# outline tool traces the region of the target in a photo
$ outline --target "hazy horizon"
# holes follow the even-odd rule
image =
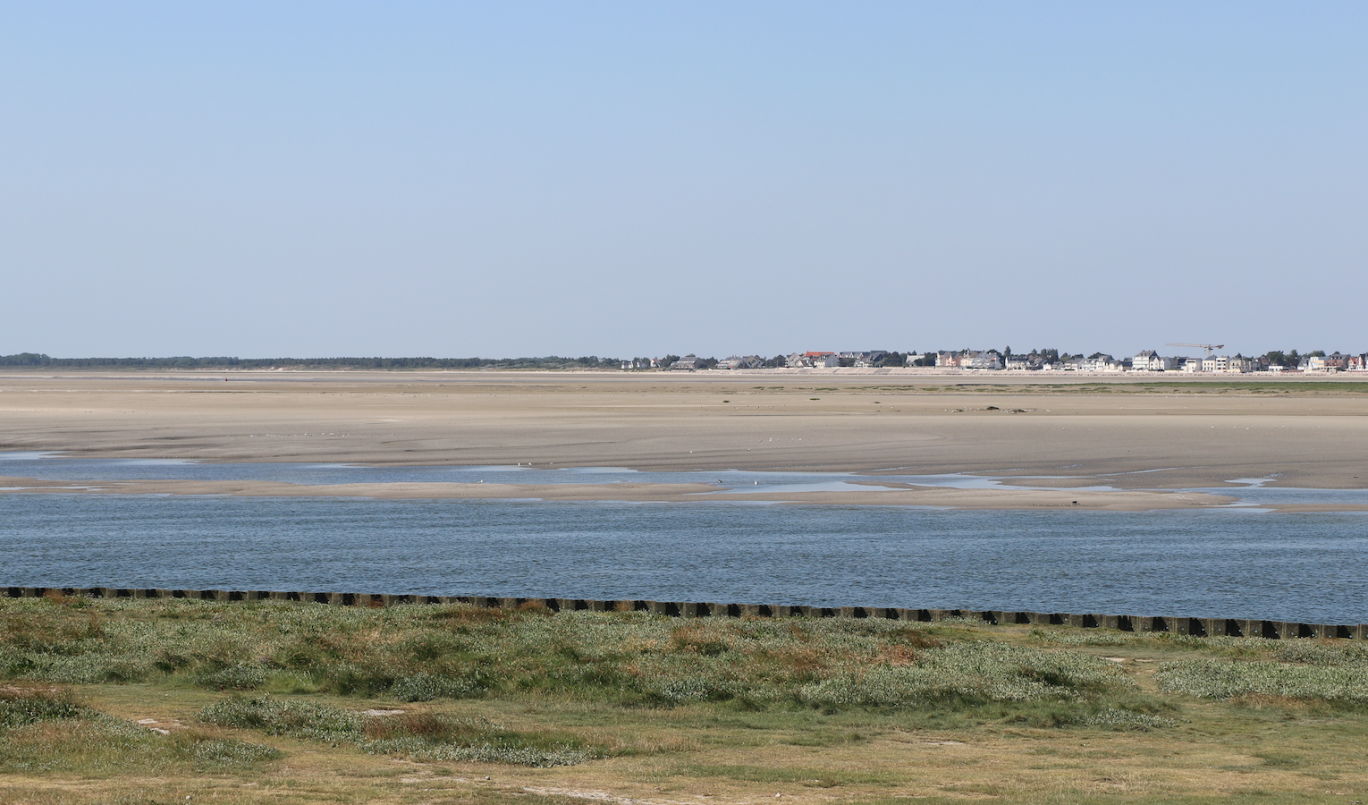
[[[40,352],[55,356],[603,356],[773,354],[822,349],[1056,348],[1071,352],[1201,354],[1164,343],[1214,341],[1247,355],[1287,349],[1368,350],[1362,330],[1368,251],[1368,110],[1368,8],[1360,4],[1174,3],[1131,6],[877,3],[852,6],[755,2],[680,6],[244,3],[218,8],[166,3],[11,5],[0,11],[1,146],[0,255],[8,304],[0,323],[0,354]]]

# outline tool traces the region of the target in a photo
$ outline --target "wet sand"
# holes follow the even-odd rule
[[[221,495],[251,497],[359,497],[393,500],[416,499],[508,499],[554,501],[607,501],[677,503],[756,503],[876,505],[1015,510],[1050,509],[1096,509],[1116,511],[1144,511],[1184,508],[1206,508],[1234,503],[1234,498],[1200,493],[1148,491],[1081,492],[1035,489],[952,489],[903,485],[899,488],[850,491],[754,492],[730,491],[708,484],[672,484],[650,483],[518,485],[506,484],[390,483],[315,485],[251,481],[189,481],[69,482],[0,477],[0,494]]]
[[[1048,478],[1050,487],[1109,485],[1127,491],[1219,487],[1231,479],[1275,476],[1274,486],[1350,489],[1368,488],[1368,383],[1238,379],[1008,376],[796,374],[267,372],[217,373],[41,373],[0,371],[0,450],[45,450],[90,457],[436,465],[618,466],[646,470],[763,470],[917,474],[968,473]],[[1166,508],[1153,493],[1144,492],[1143,503],[1097,491],[991,490],[914,489],[904,495],[922,505],[1059,506]],[[534,495],[521,486],[498,492],[486,489],[443,493],[444,497],[542,497],[583,494],[601,500],[589,485],[556,486]],[[808,501],[895,503],[892,492],[794,493]],[[631,499],[663,500],[692,491],[655,489]]]

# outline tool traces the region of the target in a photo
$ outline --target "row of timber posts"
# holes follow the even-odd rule
[[[965,621],[999,625],[1063,626],[1208,637],[1224,636],[1275,639],[1309,638],[1368,639],[1368,625],[1336,625],[1262,620],[995,611],[861,607],[782,606],[696,602],[664,602],[648,600],[611,600],[369,594],[342,593],[163,589],[0,587],[8,598],[75,597],[122,599],[182,599],[212,601],[268,601],[313,603],[346,606],[383,607],[412,604],[463,604],[487,608],[528,609],[560,611],[623,612],[637,611],[673,617],[783,618],[788,617],[831,618],[868,618],[916,622]]]

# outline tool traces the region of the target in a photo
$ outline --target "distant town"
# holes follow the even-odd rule
[[[1024,354],[1005,349],[936,351],[932,352],[875,350],[861,351],[807,351],[769,357],[754,355],[713,358],[694,354],[624,359],[594,356],[571,357],[555,356],[514,358],[352,357],[300,358],[181,357],[61,358],[30,352],[0,356],[0,368],[34,369],[183,370],[267,370],[272,371],[346,369],[421,370],[611,370],[634,371],[836,370],[841,369],[958,372],[1196,373],[1218,375],[1257,373],[1300,373],[1317,374],[1368,371],[1368,353],[1272,351],[1258,357],[1222,354],[1223,344],[1167,344],[1203,350],[1205,356],[1165,356],[1152,349],[1119,358],[1109,354],[1069,354],[1053,349],[1036,349]]]
[[[823,351],[798,352],[767,358],[759,356],[732,356],[722,359],[668,355],[662,358],[639,358],[621,361],[622,370],[717,370],[869,368],[915,368],[969,371],[1066,372],[1109,373],[1138,372],[1150,373],[1173,372],[1215,374],[1368,372],[1368,353],[1348,354],[1318,350],[1307,353],[1273,351],[1261,356],[1215,354],[1214,349],[1224,345],[1187,345],[1208,350],[1204,357],[1164,356],[1153,350],[1143,350],[1134,355],[1119,358],[1101,353],[1069,355],[1050,348],[1017,354],[1010,349],[904,352],[878,350],[841,352]]]

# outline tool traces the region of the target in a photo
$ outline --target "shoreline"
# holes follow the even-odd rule
[[[1148,490],[1085,491],[1023,488],[963,489],[899,484],[866,490],[785,492],[772,490],[752,492],[705,483],[522,484],[424,483],[396,482],[321,485],[266,481],[132,480],[120,481],[79,481],[0,477],[0,494],[57,494],[147,496],[324,497],[367,498],[381,500],[532,500],[548,502],[733,503],[802,504],[832,506],[894,506],[1011,511],[1038,510],[1093,510],[1135,512],[1183,509],[1221,509],[1237,503],[1238,499],[1204,492]],[[1324,504],[1298,504],[1315,506],[1316,511],[1368,511],[1368,506]]]

